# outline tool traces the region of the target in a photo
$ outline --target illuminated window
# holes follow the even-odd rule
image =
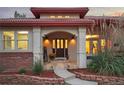
[[[68,48],[68,40],[65,40],[65,48]]]
[[[61,40],[61,48],[63,48],[63,40]]]
[[[99,35],[86,35],[86,39],[93,38],[99,38]]]
[[[18,43],[17,46],[18,44],[18,49],[27,49],[28,47],[28,31],[19,31],[18,34],[17,39],[18,37]]]
[[[50,16],[50,18],[55,18],[55,16]]]
[[[15,44],[14,39],[14,32],[10,31],[12,32],[6,32],[8,31],[4,32],[3,33],[3,42],[4,46],[3,44],[4,49],[14,49]]]
[[[64,18],[62,16],[58,16],[58,18]]]
[[[70,16],[65,16],[65,18],[70,18]]]
[[[101,50],[104,51],[105,47],[106,44],[105,39],[101,39]]]
[[[86,41],[86,54],[89,55],[90,53],[90,41]]]
[[[98,41],[93,41],[93,54],[96,54],[98,51]]]
[[[60,48],[60,41],[61,40],[57,39],[57,48]]]
[[[105,45],[105,39],[101,39],[101,46],[104,47]]]
[[[53,48],[55,48],[55,40],[53,40]]]

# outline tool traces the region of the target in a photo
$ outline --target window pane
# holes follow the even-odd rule
[[[50,18],[55,18],[55,16],[50,16]]]
[[[101,46],[104,47],[105,45],[105,39],[101,39]]]
[[[14,49],[15,42],[11,40],[4,40],[3,44],[4,42],[4,49]]]
[[[10,31],[9,32],[5,31],[4,33],[3,31],[3,48],[6,49],[14,49],[15,44],[14,39],[14,32]]]
[[[64,18],[62,16],[58,16],[58,18]]]
[[[28,40],[28,31],[19,31],[18,34],[18,40]]]
[[[65,18],[70,18],[70,16],[65,16]]]
[[[93,54],[96,54],[98,51],[98,42],[97,41],[93,41]]]
[[[61,48],[63,48],[63,40],[61,40]]]
[[[3,40],[14,40],[14,32],[3,32]]]
[[[53,40],[53,48],[55,48],[55,40]]]
[[[18,38],[17,36],[18,40],[18,49],[28,49],[28,31],[19,31],[18,34]]]
[[[105,47],[106,44],[105,39],[101,39],[101,50],[104,51]]]
[[[28,41],[18,41],[18,49],[27,49],[28,47]]]
[[[68,48],[68,40],[65,40],[65,48]]]
[[[89,55],[90,53],[90,41],[86,41],[86,54]]]
[[[60,48],[60,41],[61,40],[57,39],[57,48]]]

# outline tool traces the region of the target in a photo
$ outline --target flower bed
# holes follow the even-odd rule
[[[75,76],[81,79],[86,80],[97,81],[99,85],[116,85],[118,84],[121,85],[119,84],[123,85],[124,83],[124,77],[108,76],[105,76],[99,75],[89,71],[90,70],[84,69],[77,69],[73,70],[69,70],[77,75]]]
[[[30,71],[29,71],[24,74],[18,74],[18,72],[6,72],[0,73],[0,84],[7,84],[14,85],[12,84],[17,85],[59,85],[64,84],[64,79],[59,77],[56,75],[55,75],[53,71],[44,71],[40,74],[38,75],[34,74]]]
[[[39,74],[35,74],[31,71],[27,71],[25,74],[25,75],[36,76],[41,77],[54,78],[60,78],[60,77],[56,75],[53,71],[44,71]],[[15,72],[13,71],[11,72],[4,72],[0,73],[0,75],[8,75],[15,74],[19,74],[19,72]]]
[[[61,85],[64,84],[64,80],[61,78],[48,78],[35,76],[23,75],[15,74],[11,74],[13,75],[0,75],[0,84],[11,85],[59,85],[57,84]]]

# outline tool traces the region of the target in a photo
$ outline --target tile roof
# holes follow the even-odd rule
[[[20,18],[21,19],[13,18],[9,18],[7,19],[0,19],[0,26],[82,26],[93,25],[94,23],[94,21],[93,20],[85,19],[41,19],[27,18],[24,19]]]

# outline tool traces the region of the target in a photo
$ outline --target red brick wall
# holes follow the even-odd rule
[[[23,67],[27,69],[31,69],[32,65],[33,57],[33,53],[31,52],[1,52],[0,55],[0,68],[1,66],[5,69],[4,70],[8,71],[19,70],[20,68],[24,68]]]

